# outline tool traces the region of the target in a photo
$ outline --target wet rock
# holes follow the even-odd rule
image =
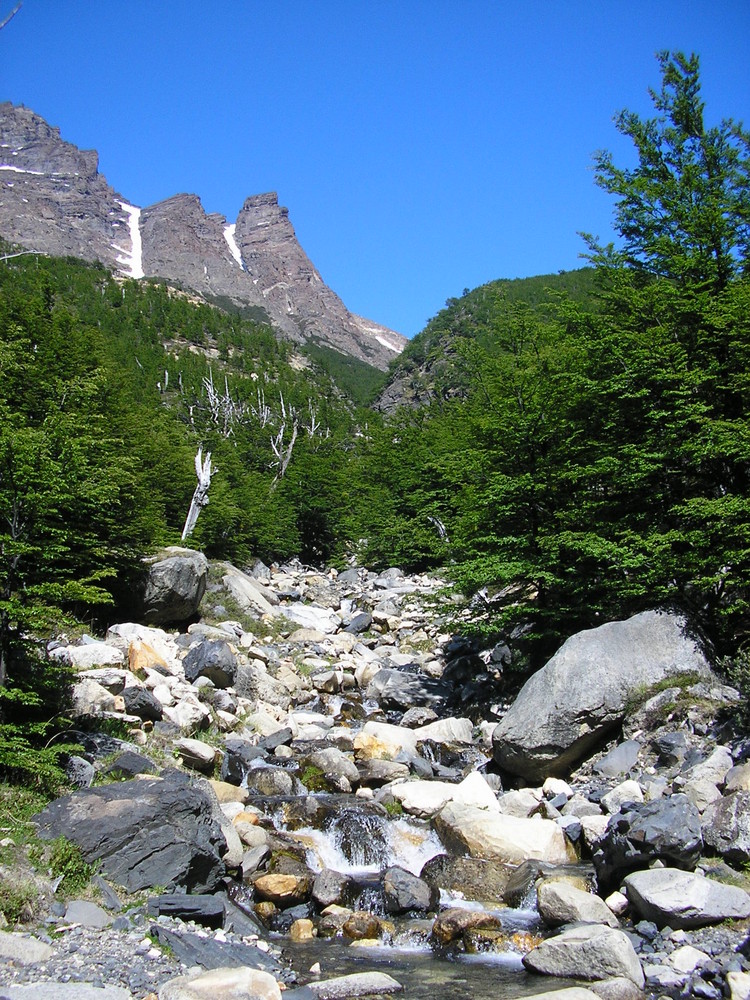
[[[359,771],[354,763],[341,751],[333,747],[329,747],[312,753],[304,760],[307,765],[319,770],[328,784],[336,791],[349,792],[359,784],[360,776]]]
[[[236,738],[229,738],[224,741],[223,749],[224,753],[221,766],[220,776],[223,781],[238,785],[242,783],[245,777],[252,768],[253,762],[266,757],[266,751],[259,745],[255,746],[247,740]]]
[[[423,867],[420,873],[420,878],[433,888],[463,893],[466,898],[488,902],[504,902],[507,885],[515,867],[502,863],[475,858],[457,857],[441,853],[429,860]]]
[[[542,780],[550,774],[562,774],[599,744],[624,717],[628,697],[645,685],[652,685],[667,677],[691,672],[710,677],[708,663],[695,642],[686,635],[686,621],[679,616],[656,612],[645,612],[625,621],[609,623],[578,634],[567,640],[548,664],[529,679],[493,734],[493,752],[500,767],[531,780]]]
[[[607,979],[613,977],[625,977],[642,989],[644,985],[644,976],[640,963],[629,938],[622,931],[596,924],[574,926],[542,942],[523,958],[524,965],[530,970],[548,975],[567,976],[589,980]]]
[[[750,916],[750,894],[735,886],[725,885],[695,873],[685,872],[671,867],[635,872],[624,879],[629,902],[643,918],[654,921],[660,926],[668,925],[672,928],[685,928],[700,927],[727,919],[740,919]]]
[[[530,907],[536,899],[536,887],[541,879],[549,877],[559,879],[564,878],[570,883],[583,890],[588,890],[593,880],[593,870],[584,864],[552,865],[533,860],[529,860],[511,869],[503,897],[506,904],[513,907]]]
[[[399,866],[394,866],[387,869],[383,877],[383,886],[386,912],[392,914],[401,914],[411,911],[419,911],[426,912],[437,908],[439,893],[426,882]]]
[[[366,972],[353,974],[308,984],[307,988],[320,1000],[345,1000],[350,997],[357,997],[378,994],[389,994],[399,992],[404,988],[393,977],[381,972]]]
[[[311,874],[298,874],[300,875],[272,873],[267,875],[262,875],[254,880],[254,889],[259,898],[272,903],[281,909],[287,909],[309,900],[312,894],[313,878]]]
[[[433,939],[439,946],[444,947],[464,937],[471,930],[479,928],[498,928],[502,926],[498,918],[488,913],[474,910],[468,910],[458,907],[451,907],[441,912],[433,923],[432,932]]]
[[[380,936],[381,923],[377,916],[369,912],[360,910],[351,914],[342,925],[342,931],[345,937],[351,940],[376,939]]]
[[[223,900],[220,896],[201,894],[189,895],[177,893],[173,894],[162,894],[148,900],[148,912],[150,916],[157,917],[161,915],[175,917],[184,921],[192,921],[206,927],[217,928],[224,927],[225,909]]]
[[[347,897],[354,884],[350,876],[330,869],[325,869],[315,877],[312,892],[312,898],[322,907],[327,907],[333,904],[342,904]]]
[[[291,796],[294,786],[294,781],[291,775],[281,767],[257,767],[247,773],[247,786],[249,791],[266,796]]]

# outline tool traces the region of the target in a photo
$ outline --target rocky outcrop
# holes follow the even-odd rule
[[[282,336],[298,343],[314,342],[383,370],[404,349],[405,337],[352,313],[326,284],[298,242],[286,208],[280,206],[275,192],[248,197],[234,224],[219,215],[206,213],[197,194],[180,194],[143,209],[128,204],[99,173],[97,152],[80,150],[60,138],[59,131],[28,109],[7,103],[0,105],[0,237],[23,247],[53,255],[70,255],[101,263],[133,278],[158,277],[191,289],[211,300],[225,300],[250,311],[258,320],[270,322]]]
[[[687,633],[686,620],[674,614],[648,611],[621,622],[613,622],[579,633],[568,639],[545,667],[530,678],[494,732],[493,743],[495,759],[503,769],[531,780],[543,779],[552,774],[563,774],[600,744],[623,721],[628,698],[669,677],[690,674],[710,677],[710,669],[707,660],[695,641]]]

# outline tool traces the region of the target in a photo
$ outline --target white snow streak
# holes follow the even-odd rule
[[[375,340],[381,345],[397,354],[401,353],[402,348],[395,346],[383,337],[375,335]]]
[[[15,172],[17,173],[30,174],[38,176],[44,176],[44,173],[40,171],[27,170],[23,169],[10,165],[0,165],[0,170],[5,170]]]
[[[122,270],[131,277],[136,279],[144,277],[142,258],[142,242],[139,222],[141,213],[141,209],[124,202],[119,202],[120,206],[128,216],[128,224],[131,241],[131,249],[129,253],[114,245],[116,249],[121,250],[124,255],[117,258],[119,263],[123,265]]]
[[[241,252],[235,240],[235,232],[236,224],[226,225],[223,231],[225,239],[228,245],[233,257],[241,269],[245,270],[244,264],[242,259]]]

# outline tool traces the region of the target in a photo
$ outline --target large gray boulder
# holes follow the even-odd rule
[[[142,599],[143,619],[150,624],[172,624],[189,621],[195,616],[206,589],[208,574],[208,561],[202,553],[178,547],[169,547],[150,563]]]
[[[566,641],[547,665],[529,679],[493,734],[493,753],[498,764],[506,770],[532,781],[540,781],[549,775],[563,774],[596,747],[624,719],[628,698],[666,678],[688,673],[711,677],[707,660],[694,639],[687,634],[685,618],[671,613],[648,611],[621,622],[613,622],[576,634]]]
[[[667,925],[673,929],[693,928],[721,922],[726,919],[742,919],[750,916],[750,894],[736,886],[723,884],[696,873],[685,872],[674,868],[661,868],[635,872],[624,879],[628,900],[640,916],[661,926]]]
[[[747,864],[750,859],[750,791],[738,790],[719,798],[706,809],[703,816],[703,834],[706,844],[732,863]]]
[[[78,845],[87,863],[99,862],[104,875],[132,892],[159,886],[195,893],[214,892],[226,871],[222,858],[227,849],[218,814],[218,804],[208,793],[177,772],[170,772],[163,778],[137,779],[83,790],[53,801],[35,819],[42,839],[54,839],[63,836]]]
[[[577,924],[553,937],[546,939],[524,956],[523,963],[530,970],[549,975],[580,978],[587,980],[600,980],[616,977],[626,978],[642,989],[644,985],[644,976],[640,963],[630,940],[624,932],[601,924]]]

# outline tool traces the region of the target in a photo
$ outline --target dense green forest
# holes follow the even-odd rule
[[[28,637],[48,634],[74,620],[96,623],[117,614],[145,553],[178,540],[195,484],[194,456],[198,447],[211,452],[217,470],[190,544],[240,565],[254,558],[342,564],[351,557],[366,565],[446,570],[474,601],[475,628],[507,636],[525,655],[517,662],[532,668],[575,630],[658,605],[687,610],[718,655],[734,655],[747,645],[750,625],[750,256],[750,136],[734,123],[704,124],[697,58],[663,54],[653,120],[622,111],[616,125],[635,145],[635,167],[621,170],[605,152],[595,158],[595,181],[614,197],[616,244],[604,246],[588,236],[588,268],[547,278],[494,282],[452,300],[394,364],[390,382],[416,380],[429,390],[388,416],[364,406],[378,387],[378,375],[313,346],[302,356],[261,324],[202,303],[155,283],[124,280],[78,261],[8,256],[0,266],[0,702],[39,704],[42,672],[27,664]]]

